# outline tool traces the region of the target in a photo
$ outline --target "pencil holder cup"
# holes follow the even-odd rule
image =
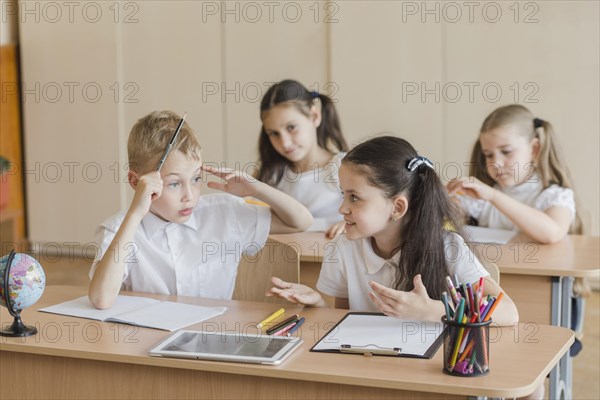
[[[489,327],[491,323],[491,319],[485,322],[475,323],[460,323],[450,320],[449,322],[444,315],[442,321],[444,325],[444,341],[443,372],[452,375],[467,377],[473,377],[485,375],[489,372]]]

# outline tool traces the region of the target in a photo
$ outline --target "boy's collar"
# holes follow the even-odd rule
[[[174,223],[165,221],[151,212],[148,212],[146,216],[142,220],[142,225],[144,230],[147,237],[152,238],[154,234],[158,231],[162,229],[166,229],[167,226]],[[198,230],[197,221],[192,215],[187,221],[179,225],[184,225],[196,231]]]

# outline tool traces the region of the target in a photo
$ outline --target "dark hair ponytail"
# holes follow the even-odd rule
[[[342,133],[341,126],[334,101],[327,95],[320,93],[316,93],[316,98],[318,98],[321,103],[321,112],[322,118],[321,123],[317,128],[317,136],[318,144],[321,148],[328,149],[332,146],[338,151],[348,151],[348,145]]]
[[[317,129],[317,144],[322,148],[332,152],[347,151],[348,147],[342,133],[339,118],[334,103],[331,98],[324,94],[310,91],[299,82],[294,80],[284,80],[271,86],[262,98],[260,108],[260,116],[262,121],[265,113],[275,106],[285,103],[293,105],[303,114],[308,117],[312,106],[316,104],[314,100],[318,99],[321,104],[321,122]],[[280,182],[287,167],[292,166],[291,162],[277,152],[273,147],[263,125],[259,137],[259,169],[257,173],[257,179],[274,186]]]
[[[408,200],[408,210],[399,223],[402,223],[401,235],[398,239],[398,248],[401,252],[399,267],[394,287],[398,290],[409,291],[414,288],[413,279],[416,274],[420,274],[430,297],[434,299],[441,299],[441,294],[445,289],[445,278],[448,272],[445,254],[444,238],[447,233],[447,226],[451,226],[456,230],[460,230],[458,209],[449,197],[433,166],[423,162],[411,171],[408,166],[411,161],[418,156],[417,152],[406,140],[388,135],[372,139],[357,146],[349,152],[343,160],[363,168],[367,178],[373,185],[383,190],[386,196],[391,199],[400,194],[404,194]]]

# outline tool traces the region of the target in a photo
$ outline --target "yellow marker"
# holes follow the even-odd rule
[[[248,204],[251,204],[260,206],[264,206],[268,207],[270,206],[266,203],[259,200],[254,199],[249,197],[245,198],[244,197],[244,201]]]
[[[285,312],[284,308],[280,308],[280,309],[276,311],[258,324],[257,323],[257,328],[261,328],[265,325],[284,313]]]

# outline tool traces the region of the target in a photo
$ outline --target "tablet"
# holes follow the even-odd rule
[[[203,360],[210,360],[275,365],[279,364],[295,349],[302,343],[302,339],[298,337],[292,337],[257,335],[247,335],[236,333],[227,333],[181,330],[170,336],[149,351],[149,355],[161,357],[184,358]]]

